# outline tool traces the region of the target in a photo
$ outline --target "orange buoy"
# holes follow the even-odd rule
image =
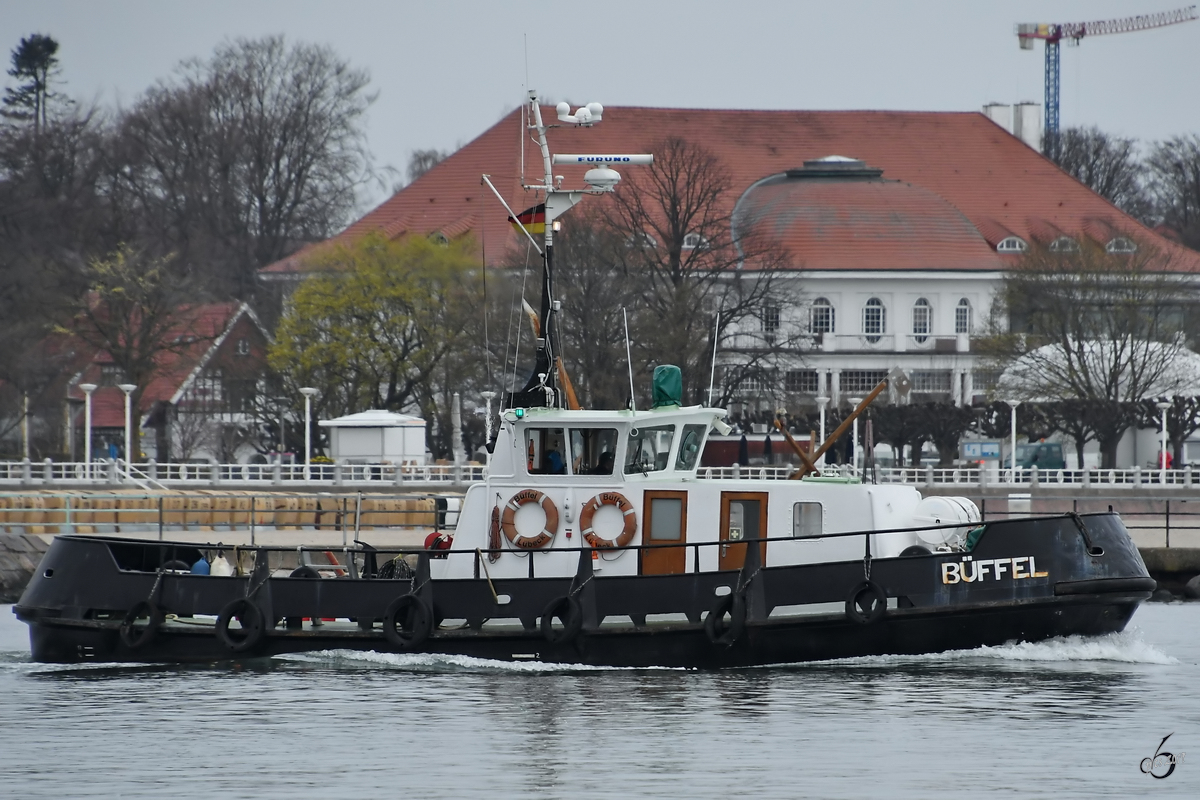
[[[626,497],[619,492],[602,492],[589,500],[584,506],[580,514],[579,522],[583,537],[594,548],[608,549],[625,547],[635,536],[637,528],[636,512]],[[614,541],[601,538],[593,531],[592,520],[597,510],[604,505],[615,506],[624,515],[624,528]]]
[[[529,550],[542,548],[549,544],[557,531],[559,520],[559,512],[552,500],[542,492],[532,489],[520,490],[505,506],[501,522],[501,529],[508,540],[517,548]],[[544,528],[535,536],[521,536],[515,527],[515,516],[518,508],[531,502],[539,504],[545,513],[546,521]]]

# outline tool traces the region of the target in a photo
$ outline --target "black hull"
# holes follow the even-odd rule
[[[151,571],[185,546],[121,542],[93,537],[59,537],[15,611],[29,625],[34,660],[49,662],[208,662],[334,649],[462,655],[497,660],[535,659],[554,663],[638,667],[665,666],[724,668],[891,654],[916,654],[1073,635],[1098,635],[1122,630],[1155,585],[1117,517],[1097,514],[1082,525],[1072,517],[992,523],[970,556],[977,561],[1033,556],[1039,573],[1022,580],[986,580],[946,583],[944,563],[964,559],[962,553],[850,562],[758,568],[750,557],[742,571],[661,576],[592,576],[590,554],[583,550],[576,578],[428,580],[429,556],[423,554],[415,580],[279,578],[217,578]],[[214,625],[185,617],[217,614],[228,602],[249,596],[269,620],[327,617],[377,620],[365,630],[346,624],[298,629],[267,625],[261,640],[237,654],[215,634]],[[449,623],[409,647],[384,636],[377,621],[397,597],[412,591]],[[894,606],[876,619],[861,623],[846,613],[788,614],[789,607],[845,601],[867,571]],[[118,631],[125,611],[151,595],[164,610],[181,615],[131,647]],[[568,595],[578,599],[579,632],[565,641],[551,641],[541,632],[541,616],[550,602]],[[721,638],[703,623],[722,586],[738,595],[745,627]],[[496,629],[482,621],[506,617],[509,627]],[[497,607],[491,589],[513,600]],[[655,614],[673,614],[673,621],[646,621]]]
[[[867,627],[830,616],[748,627],[743,637],[728,647],[711,642],[702,628],[648,631],[598,631],[582,635],[570,644],[552,644],[540,635],[437,636],[417,650],[396,650],[379,634],[270,633],[254,652],[235,657],[209,631],[161,632],[153,642],[134,651],[123,646],[114,628],[32,622],[31,643],[36,661],[66,663],[82,662],[203,663],[326,650],[439,653],[505,661],[532,659],[553,663],[627,667],[688,667],[706,669],[780,664],[879,655],[909,655],[1001,645],[1013,641],[1034,642],[1066,635],[1100,635],[1123,630],[1147,592],[1133,595],[1076,597],[1066,601],[933,612],[894,611]]]

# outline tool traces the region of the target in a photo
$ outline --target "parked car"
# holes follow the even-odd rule
[[[1017,444],[1017,469],[1029,469],[1035,466],[1040,470],[1057,470],[1066,468],[1065,460],[1061,443],[1047,442]]]

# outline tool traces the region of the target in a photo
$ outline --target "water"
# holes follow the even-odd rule
[[[25,627],[0,606],[0,796],[20,798],[82,797],[413,798],[846,797],[1070,797],[1197,796],[1200,792],[1200,604],[1151,604],[1139,610],[1130,629],[1119,635],[912,657],[889,657],[711,673],[677,670],[566,669],[535,664],[500,664],[472,659],[333,652],[214,667],[38,665],[30,662]],[[1164,749],[1185,756],[1173,775],[1158,781],[1138,770],[1167,733],[1174,733]]]

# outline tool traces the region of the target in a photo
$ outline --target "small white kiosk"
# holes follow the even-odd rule
[[[349,463],[384,463],[426,465],[426,422],[421,418],[383,410],[369,410],[330,420],[321,420],[318,424],[329,429],[331,455],[335,460],[344,459]]]

